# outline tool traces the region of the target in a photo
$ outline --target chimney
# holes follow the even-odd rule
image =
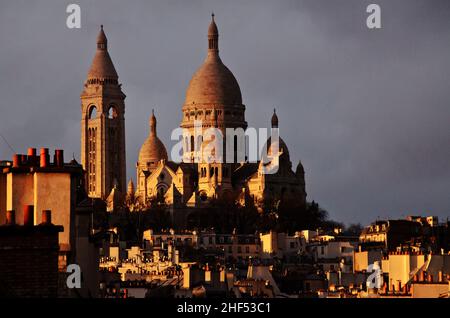
[[[41,148],[40,153],[40,166],[41,168],[45,168],[48,167],[49,163],[49,152],[48,148]]]
[[[444,272],[440,271],[438,273],[438,282],[442,283],[443,281],[443,273]]]
[[[19,156],[21,156],[21,163],[25,165],[28,164],[27,156],[23,154]]]
[[[430,272],[427,276],[428,282],[433,282],[433,276]]]
[[[18,154],[14,154],[13,157],[13,168],[18,168],[21,164],[21,156]]]
[[[43,210],[42,213],[42,223],[40,224],[46,224],[50,225],[51,223],[51,210]]]
[[[34,206],[32,205],[24,205],[24,226],[33,226],[34,224]]]
[[[402,289],[401,281],[398,281],[398,289],[397,289],[400,293]]]
[[[33,166],[37,165],[37,163],[36,148],[28,148],[27,156],[28,156],[29,163]]]
[[[15,225],[15,210],[8,210],[6,213],[6,225]]]
[[[54,165],[57,167],[63,167],[64,165],[64,159],[63,150],[61,149],[57,149],[55,150],[54,159]]]
[[[36,148],[28,148],[27,156],[28,155],[30,157],[35,157],[36,155]]]

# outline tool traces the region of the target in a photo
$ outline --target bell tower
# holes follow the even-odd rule
[[[108,52],[107,39],[102,26],[97,38],[97,49],[81,94],[81,158],[83,167],[86,172],[86,189],[89,197],[105,199],[115,186],[124,194],[126,190],[126,168],[125,145],[125,122],[124,118],[125,108],[125,96],[118,81],[118,76]]]

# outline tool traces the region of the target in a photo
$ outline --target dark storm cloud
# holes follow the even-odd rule
[[[330,211],[331,217],[340,221],[368,223],[377,217],[401,217],[410,214],[431,214],[446,218],[450,210],[450,2],[418,0],[390,1],[337,0],[333,1],[304,0],[264,1],[71,1],[82,6],[82,27],[79,31],[65,28],[67,1],[1,1],[0,6],[0,131],[18,152],[24,152],[28,146],[64,147],[67,155],[79,158],[80,103],[79,94],[95,50],[95,39],[100,24],[104,23],[111,55],[126,94],[126,132],[128,176],[135,178],[134,166],[140,146],[148,133],[148,117],[154,107],[158,120],[158,133],[170,150],[170,131],[179,125],[184,95],[190,77],[203,60],[206,48],[206,33],[211,11],[215,11],[220,34],[220,48],[223,61],[234,73],[241,86],[249,126],[268,127],[273,106],[277,108],[283,137],[288,144],[294,169],[300,158],[305,166],[308,198],[317,201]],[[382,30],[370,31],[365,27],[365,7],[372,2],[382,5]],[[0,140],[0,158],[9,158],[11,153],[8,147]]]

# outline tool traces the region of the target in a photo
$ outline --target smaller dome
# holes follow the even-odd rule
[[[158,137],[154,136],[149,136],[144,143],[141,148],[139,154],[139,163],[157,162],[161,160],[167,160],[168,158],[166,149],[164,145]]]
[[[152,115],[150,119],[150,133],[148,137],[143,144],[140,150],[139,155],[139,164],[146,164],[150,162],[156,163],[162,160],[168,160],[167,152],[165,147],[161,140],[157,137],[156,128],[156,118],[152,110]]]

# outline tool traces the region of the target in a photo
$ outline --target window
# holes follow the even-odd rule
[[[228,246],[228,252],[231,253],[232,253],[232,246]]]
[[[191,136],[191,152],[195,151],[194,150],[195,143],[194,136]]]
[[[241,254],[242,252],[242,247],[240,246],[238,246],[238,254]]]
[[[109,110],[108,111],[108,117],[109,119],[113,119],[117,118],[118,114],[118,112],[115,106],[110,106]]]
[[[95,105],[91,105],[93,106],[90,106],[88,113],[88,119],[95,119],[97,116],[97,109]]]
[[[321,255],[322,255],[326,254],[324,252],[324,246],[321,246]]]
[[[245,248],[247,254],[250,253],[250,248],[251,247],[247,246]]]

